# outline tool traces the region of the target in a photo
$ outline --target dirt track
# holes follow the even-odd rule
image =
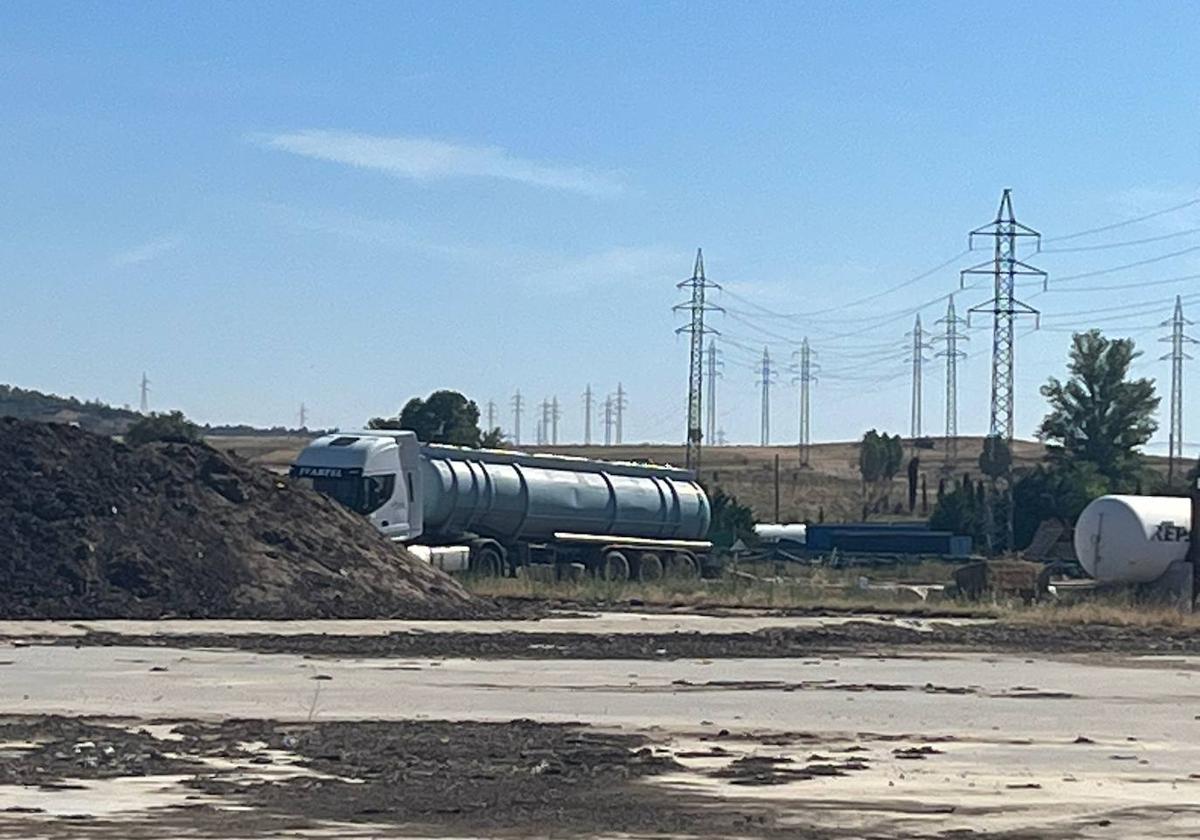
[[[445,631],[398,632],[362,636],[315,633],[205,633],[137,635],[96,632],[44,641],[74,645],[139,645],[177,648],[226,647],[269,653],[299,653],[322,656],[473,657],[509,659],[554,659],[789,658],[827,652],[954,650],[1025,652],[1049,654],[1200,654],[1200,630],[1189,628],[1118,627],[1109,625],[1037,625],[994,623],[947,623],[934,620],[920,630],[905,622],[850,621],[824,626],[774,627],[753,632],[620,632],[463,632]]]

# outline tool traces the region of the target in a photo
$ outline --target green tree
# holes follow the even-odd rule
[[[918,484],[918,480],[920,460],[918,456],[914,456],[909,461],[907,468],[908,508],[910,514],[914,512],[916,504]]]
[[[880,435],[874,428],[864,434],[859,449],[859,469],[861,478],[864,484],[872,484],[880,480],[882,476],[885,456],[882,448]]]
[[[931,529],[946,531],[956,534],[971,536],[976,546],[983,542],[983,511],[969,481],[964,484],[956,484],[939,499],[929,519]]]
[[[1137,448],[1148,442],[1158,426],[1153,416],[1160,402],[1152,378],[1129,379],[1130,365],[1140,355],[1131,339],[1107,339],[1097,329],[1073,335],[1068,367],[1070,376],[1066,383],[1052,377],[1040,390],[1050,403],[1050,409],[1036,433],[1039,439],[1050,443],[1050,457],[1058,463],[1086,462],[1093,465],[1115,490],[1130,489],[1137,483],[1142,467],[1142,460]]]
[[[1007,441],[997,435],[990,435],[983,440],[983,447],[979,459],[980,470],[983,474],[993,478],[1007,474],[1012,465],[1012,453]]]
[[[458,392],[449,390],[434,391],[427,399],[414,397],[405,404],[397,418],[373,418],[368,421],[368,429],[401,429],[414,431],[422,442],[450,444],[471,447],[480,447],[483,434],[479,426],[480,413],[477,404]]]
[[[125,441],[132,446],[138,446],[152,442],[194,443],[202,440],[202,433],[200,427],[186,418],[180,410],[166,413],[152,413],[143,417],[130,426],[123,436]]]
[[[1022,549],[1029,545],[1042,521],[1049,519],[1059,519],[1068,524],[1074,523],[1086,505],[1099,496],[1110,492],[1109,480],[1091,462],[1053,462],[1039,466],[1015,482],[1013,489],[1013,519],[1015,548]]]
[[[757,539],[754,529],[756,521],[751,508],[738,502],[735,496],[717,488],[710,496],[710,506],[711,518],[708,538],[716,547],[727,549],[740,539],[748,546],[756,545]]]
[[[500,449],[505,448],[507,444],[505,436],[500,427],[494,427],[483,434],[480,441],[480,447],[490,449]]]
[[[865,433],[859,447],[859,469],[863,484],[864,519],[872,506],[876,506],[886,493],[886,486],[891,482],[903,463],[903,444],[899,435],[880,434],[874,428]]]

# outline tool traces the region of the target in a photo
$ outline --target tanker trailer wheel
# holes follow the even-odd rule
[[[698,576],[698,567],[694,556],[685,552],[678,552],[671,555],[668,559],[666,569],[668,576],[679,579],[692,579]]]
[[[664,574],[664,569],[663,564],[658,555],[650,552],[644,552],[638,557],[637,566],[637,579],[643,583],[660,581]]]
[[[504,573],[504,561],[499,549],[492,545],[484,545],[471,552],[470,569],[473,573],[483,577],[502,577]]]
[[[597,571],[600,578],[607,581],[627,581],[630,575],[630,567],[628,559],[621,551],[609,550],[602,555]]]

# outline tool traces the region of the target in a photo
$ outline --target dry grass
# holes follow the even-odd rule
[[[745,579],[734,575],[714,580],[666,581],[646,584],[629,582],[617,583],[588,579],[579,582],[534,580],[525,578],[466,578],[463,583],[474,595],[566,602],[589,605],[617,605],[637,601],[645,605],[702,608],[743,608],[840,612],[878,612],[901,615],[997,616],[998,612],[994,605],[951,601],[921,601],[910,591],[862,590],[846,584],[841,578]]]
[[[1075,603],[1047,601],[1026,605],[1018,599],[972,601],[932,597],[922,602],[910,589],[861,589],[855,584],[863,570],[816,568],[792,576],[750,578],[731,574],[715,580],[670,580],[647,584],[607,582],[588,578],[579,582],[523,579],[466,578],[464,582],[469,591],[482,596],[565,602],[602,607],[620,606],[635,601],[648,606],[695,608],[728,608],[805,611],[834,613],[869,612],[916,617],[925,616],[988,618],[1015,624],[1062,626],[1098,624],[1122,627],[1200,629],[1200,614],[1184,613],[1174,605],[1137,600],[1130,594],[1094,593]],[[948,564],[929,564],[933,574],[924,581],[937,580]],[[883,582],[879,576],[871,575],[872,583]]]
[[[1200,613],[1185,612],[1172,604],[1140,601],[1129,595],[1097,595],[1090,596],[1086,601],[1070,603],[1045,602],[1019,608],[1009,608],[1003,611],[1004,618],[1015,623],[1047,625],[1079,625],[1096,624],[1123,627],[1152,627],[1190,629],[1200,628]]]

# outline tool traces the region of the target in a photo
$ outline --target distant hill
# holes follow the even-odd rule
[[[75,424],[93,433],[111,435],[121,434],[142,415],[134,411],[114,407],[98,401],[83,402],[73,397],[66,397],[0,384],[0,417],[14,417],[26,420]]]
[[[0,417],[13,417],[25,420],[72,424],[94,433],[113,436],[122,434],[142,416],[139,412],[124,408],[117,408],[99,401],[82,401],[74,397],[67,397],[6,385],[0,385]],[[290,429],[282,426],[262,429],[243,424],[225,424],[213,426],[206,424],[202,427],[206,435],[217,436],[259,437],[297,435],[317,436],[326,433],[322,430]]]

